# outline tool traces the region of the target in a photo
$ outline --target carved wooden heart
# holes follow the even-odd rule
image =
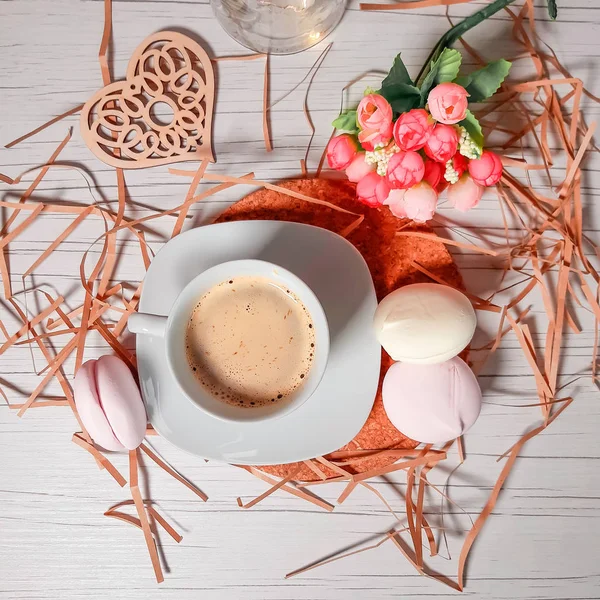
[[[130,59],[125,80],[110,84],[97,92],[83,107],[80,123],[82,136],[86,144],[99,159],[110,165],[127,169],[141,168],[190,160],[214,160],[211,145],[211,126],[214,103],[214,75],[211,62],[205,51],[189,37],[175,32],[161,31],[145,39]]]

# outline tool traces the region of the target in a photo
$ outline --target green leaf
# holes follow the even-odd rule
[[[557,8],[556,1],[554,0],[547,0],[547,6],[549,15],[552,20],[555,20],[557,17]]]
[[[378,93],[384,97],[391,105],[396,115],[407,111],[420,105],[420,91],[415,87],[401,58],[400,53],[395,57],[393,65],[385,79],[383,80],[381,88]]]
[[[350,110],[340,115],[331,123],[336,129],[353,134],[359,131],[357,123],[357,110]]]
[[[382,88],[395,86],[396,84],[412,85],[413,83],[401,58],[401,54],[398,54],[395,58],[391,69],[382,83]]]
[[[382,87],[379,93],[389,102],[396,114],[401,114],[419,106],[421,102],[421,98],[419,89],[412,85],[398,83],[392,86]]]
[[[457,124],[464,127],[471,138],[480,148],[483,148],[484,140],[482,129],[476,117],[472,114],[470,110],[468,110],[465,118]]]
[[[495,93],[510,71],[511,63],[503,59],[491,62],[479,70],[472,73],[468,76],[469,81],[465,88],[470,95],[469,102],[479,102],[490,97]]]
[[[465,88],[466,89],[470,83],[471,83],[472,79],[470,75],[462,75],[458,77],[453,81],[453,82]]]
[[[415,95],[413,96],[407,96],[394,100],[390,103],[395,113],[400,114],[407,112],[415,108],[419,108],[421,101],[420,95]]]
[[[421,102],[422,106],[426,104],[429,93],[434,86],[436,74],[435,66],[434,68],[433,66],[423,81],[420,90]]]
[[[459,51],[454,49],[445,48],[436,63],[437,67],[437,73],[435,77],[435,82],[436,84],[453,81],[458,75],[462,60],[462,57]]]
[[[421,86],[421,99],[423,106],[426,102],[430,90],[436,85],[445,82],[453,81],[458,75],[462,59],[460,52],[453,49],[445,48],[442,52],[437,60],[431,64],[429,72],[425,77]]]
[[[490,4],[485,6],[481,9],[460,22],[445,33],[436,44],[418,76],[416,80],[418,87],[424,79],[428,72],[431,63],[435,61],[440,56],[444,49],[451,46],[468,31],[513,2],[515,0],[496,0]]]

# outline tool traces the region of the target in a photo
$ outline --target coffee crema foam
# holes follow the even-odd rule
[[[266,277],[239,276],[216,285],[200,298],[190,317],[186,333],[186,353],[189,364],[201,385],[219,400],[237,406],[253,408],[283,401],[303,384],[312,366],[315,349],[315,333],[311,315],[299,298],[284,286]]]

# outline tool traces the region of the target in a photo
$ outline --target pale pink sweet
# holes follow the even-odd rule
[[[84,426],[93,440],[104,449],[111,451],[123,450],[124,446],[116,437],[103,410],[97,391],[96,374],[97,360],[89,360],[79,368],[73,382],[73,394],[77,411]]]
[[[409,111],[401,114],[394,125],[393,134],[396,145],[402,150],[406,151],[417,150],[423,148],[434,126],[434,122],[430,115],[423,109],[413,109]]]
[[[475,182],[466,172],[456,183],[449,186],[448,191],[448,199],[451,205],[456,209],[462,212],[466,212],[471,209],[477,206],[483,194],[484,187]]]
[[[98,359],[96,376],[97,389],[102,408],[115,435],[124,447],[131,450],[137,448],[145,436],[147,417],[139,389],[128,366],[118,357],[110,355],[105,355]]]
[[[357,153],[358,149],[356,142],[349,134],[342,134],[331,139],[327,147],[327,158],[329,166],[333,169],[338,170],[342,170],[348,167]]]
[[[399,362],[393,364],[388,370],[383,382],[382,394],[385,411],[392,424],[406,436],[423,443],[439,444],[456,438],[465,433],[476,421],[480,413],[482,401],[482,395],[477,379],[466,363],[458,356],[441,363],[424,365]]]
[[[434,216],[437,205],[438,195],[435,189],[426,182],[423,181],[404,191],[403,201],[403,207],[407,217],[418,223],[423,223],[429,220]]]
[[[376,169],[376,165],[365,162],[365,152],[359,152],[345,170],[346,175],[351,182],[357,183],[366,175]]]
[[[417,152],[411,151],[406,152],[401,151],[392,155],[388,163],[386,174],[387,180],[391,188],[396,189],[406,189],[411,187],[422,180],[425,172],[424,162],[422,158]]]
[[[398,218],[407,218],[406,210],[405,210],[403,201],[405,190],[399,189],[394,189],[389,192],[387,199],[383,203],[389,207],[391,213]]]
[[[147,418],[143,402],[137,385],[130,370],[122,360],[115,356],[106,355],[97,360],[86,361],[78,371],[74,379],[73,390],[76,407],[83,424],[92,438],[99,446],[112,451],[137,448],[145,436]]]
[[[458,147],[459,139],[458,133],[455,127],[438,123],[434,128],[427,140],[424,149],[427,156],[438,162],[445,163],[453,157],[457,151]]]
[[[387,136],[389,140],[391,137],[393,113],[392,108],[386,99],[382,96],[378,94],[368,94],[362,98],[357,109],[357,121],[361,129],[379,133]]]
[[[463,87],[455,83],[446,82],[438,85],[432,89],[428,96],[428,108],[433,118],[441,123],[450,125],[457,123],[465,118],[468,105],[467,99],[469,95]]]
[[[439,162],[431,160],[425,160],[425,168],[424,172],[423,181],[425,181],[434,188],[437,188],[439,184],[442,179],[444,170],[442,166]]]
[[[358,182],[356,190],[358,200],[363,203],[371,207],[377,207],[383,205],[389,194],[390,188],[385,178],[374,172],[370,172]]]
[[[470,161],[468,167],[469,173],[474,181],[484,186],[491,186],[496,184],[501,178],[503,166],[500,157],[491,151],[485,150],[480,158]]]

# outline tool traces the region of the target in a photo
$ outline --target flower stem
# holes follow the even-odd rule
[[[435,46],[427,59],[416,80],[416,86],[420,87],[432,64],[440,55],[444,49],[451,46],[469,30],[508,5],[515,1],[513,0],[495,0],[494,2],[486,6],[477,12],[471,15],[447,31],[440,39]]]

